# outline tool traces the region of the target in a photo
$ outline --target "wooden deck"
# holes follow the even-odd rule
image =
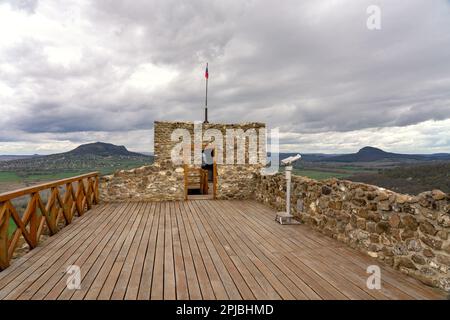
[[[21,258],[13,262],[9,268],[0,273],[0,299],[440,299],[444,298],[443,292],[428,287],[390,268],[382,267],[382,290],[369,290],[366,286],[366,269],[368,265],[377,264],[375,260],[360,253],[303,225],[282,226],[274,222],[274,211],[254,201],[199,201],[151,203],[123,203],[99,205]],[[65,287],[68,275],[64,272],[69,265],[78,265],[81,269],[82,282],[80,290],[70,290]]]

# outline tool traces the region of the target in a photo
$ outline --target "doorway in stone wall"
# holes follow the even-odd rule
[[[215,159],[215,152],[214,148],[203,148],[202,153],[202,162],[201,166],[193,166],[185,165],[185,200],[215,199],[217,190],[217,165]]]

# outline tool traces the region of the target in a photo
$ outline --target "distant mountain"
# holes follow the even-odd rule
[[[93,155],[105,157],[108,156],[133,156],[131,157],[138,156],[145,156],[142,154],[128,151],[125,146],[118,146],[113,144],[100,142],[95,143],[83,144],[72,150],[62,154],[71,155]]]
[[[302,157],[301,160],[303,161],[316,162],[320,161],[324,161],[327,159],[337,156],[336,154],[332,154],[314,153],[307,154],[303,153],[300,153]],[[297,155],[299,153],[280,153],[279,156],[280,161],[283,159],[288,158],[288,157]]]
[[[150,156],[154,156],[154,153],[152,152],[138,152],[144,155]]]
[[[62,170],[69,170],[82,171],[91,170],[99,168],[117,168],[128,167],[132,165],[139,166],[153,162],[153,157],[129,151],[123,146],[118,146],[113,144],[98,142],[81,145],[70,151],[56,154],[4,161],[0,161],[0,171],[13,171],[17,172],[24,171],[39,171]]]
[[[375,172],[357,173],[345,179],[380,186],[398,192],[412,194],[418,194],[424,191],[436,189],[449,193],[450,191],[450,162],[446,161],[430,161],[417,164],[411,164],[401,165],[391,168],[379,170]]]
[[[356,153],[340,155],[331,157],[328,157],[321,161],[336,162],[363,162],[386,161],[421,161],[444,160],[450,160],[450,154],[443,153],[426,155],[416,154],[402,154],[387,152],[375,147],[364,147]]]
[[[7,161],[21,159],[26,159],[38,156],[40,155],[0,155],[0,161]]]

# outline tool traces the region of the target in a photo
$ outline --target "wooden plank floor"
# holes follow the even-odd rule
[[[394,270],[382,266],[382,290],[369,290],[366,286],[366,268],[376,261],[303,225],[281,226],[274,221],[274,210],[254,201],[221,201],[195,200],[197,201],[152,203],[148,202],[103,204],[98,206],[23,257],[13,262],[12,266],[0,273],[0,299],[226,299],[441,299],[445,297],[443,292],[428,287]],[[71,264],[81,268],[81,290],[68,290],[66,284],[68,277],[66,270]]]

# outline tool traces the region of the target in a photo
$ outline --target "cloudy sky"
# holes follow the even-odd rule
[[[209,0],[137,0],[129,1],[107,0],[0,0],[0,154],[54,153],[68,150],[82,143],[100,141],[122,144],[135,151],[153,151],[153,120],[202,120],[204,99],[204,65],[208,60],[210,75],[209,92],[210,122],[262,121],[281,130],[282,151],[317,152],[353,152],[366,145],[381,147],[389,151],[413,153],[450,152],[450,2],[446,0],[310,0],[241,0],[237,1]],[[381,8],[381,30],[368,30],[366,23],[369,16],[366,11],[372,3]]]

